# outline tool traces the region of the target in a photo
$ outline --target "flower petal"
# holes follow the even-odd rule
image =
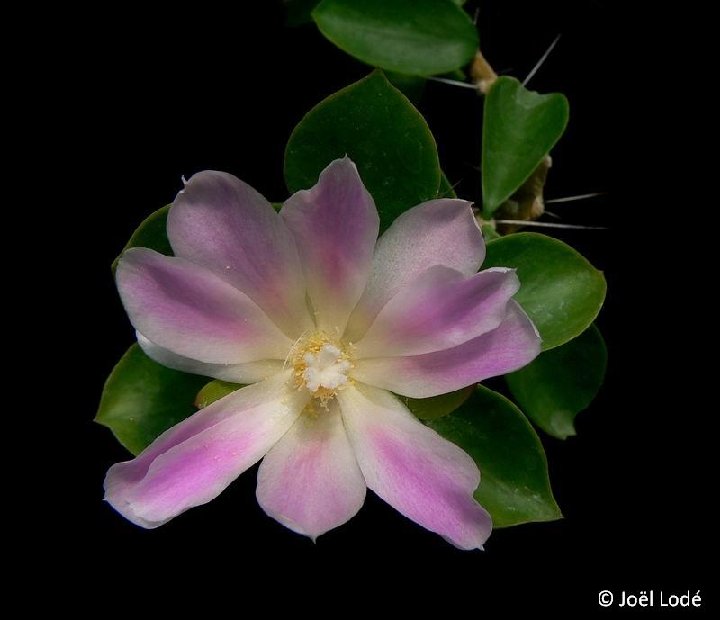
[[[540,352],[540,338],[533,324],[517,303],[511,300],[507,307],[507,315],[498,328],[453,348],[421,355],[365,359],[356,361],[352,374],[354,379],[412,398],[425,398],[457,390],[488,378],[517,370],[533,360]]]
[[[215,402],[164,433],[134,460],[114,465],[108,472],[105,480],[106,500],[119,512],[135,524],[148,528],[159,526],[188,509],[206,503],[214,498],[240,474],[256,462],[287,432],[299,415],[308,397],[288,385],[290,370],[265,381],[239,390]]]
[[[416,355],[445,349],[456,346],[496,328],[505,317],[507,304],[521,286],[514,271],[506,268],[492,268],[467,277],[454,270],[441,266],[435,266],[423,273],[412,283],[398,291],[381,310],[366,334],[356,345],[355,355],[358,359],[381,356]]]
[[[350,319],[346,335],[350,339],[358,342],[382,307],[398,290],[413,281],[424,271],[432,266],[439,265],[454,269],[467,276],[477,272],[486,253],[481,232],[476,222],[469,202],[455,199],[441,199],[422,203],[399,216],[378,241],[373,260],[372,271],[365,291]]]
[[[296,338],[312,325],[305,301],[305,287],[296,247],[291,234],[280,217],[266,199],[251,187],[232,175],[215,171],[203,171],[192,176],[175,200],[168,216],[168,237],[175,254],[214,271],[252,299],[292,338]]]
[[[241,363],[263,359],[283,359],[293,344],[247,296],[213,273],[182,258],[165,256],[144,248],[133,248],[123,253],[116,272],[117,285],[125,308],[134,327],[153,342],[179,355],[208,363],[227,364]]]
[[[360,384],[339,392],[338,398],[350,441],[368,487],[400,512],[422,526],[445,537],[462,549],[480,548],[491,533],[491,517],[472,497],[480,479],[480,473],[472,459],[460,449],[417,420],[398,399],[388,392]]]
[[[354,516],[364,503],[366,486],[348,439],[337,404],[333,400],[328,410],[319,409],[316,413],[304,413],[295,423],[291,430],[271,449],[262,462],[258,472],[257,498],[260,505],[267,514],[295,532],[314,538],[344,523]]]
[[[309,294],[315,311],[318,327],[334,333],[339,328],[341,336],[350,313],[360,297],[369,276],[374,246],[379,228],[379,217],[372,198],[365,188],[352,161],[348,157],[333,161],[320,175],[318,183],[311,189],[297,192],[286,201],[281,214],[294,236],[303,265]]]
[[[234,383],[249,384],[257,382],[282,372],[284,365],[282,360],[263,360],[241,364],[210,364],[198,361],[178,355],[155,344],[140,333],[136,332],[137,340],[139,345],[147,356],[161,365],[183,372],[200,375]]]

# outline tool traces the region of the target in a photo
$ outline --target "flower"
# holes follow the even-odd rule
[[[400,215],[378,241],[379,215],[350,158],[332,161],[312,189],[293,194],[278,214],[258,192],[230,174],[206,170],[191,177],[169,211],[167,231],[175,256],[169,257],[143,247],[125,251],[116,271],[118,289],[141,346],[149,357],[171,368],[248,385],[207,406],[160,436],[134,460],[114,465],[105,477],[106,500],[134,524],[151,529],[217,496],[240,474],[262,459],[258,473],[257,500],[266,513],[294,531],[315,538],[352,518],[363,504],[367,487],[407,517],[464,549],[480,548],[491,532],[491,516],[472,498],[481,476],[471,457],[416,419],[395,394],[421,399],[448,392],[522,367],[538,355],[540,339],[533,324],[512,297],[520,287],[515,271],[501,267],[477,272],[486,251],[469,202],[455,199],[430,200]]]

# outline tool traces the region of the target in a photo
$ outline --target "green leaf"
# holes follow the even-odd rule
[[[607,361],[607,350],[603,339],[598,329],[592,324],[584,333],[562,346],[543,353],[531,363],[519,371],[506,376],[507,383],[515,399],[526,414],[541,428],[550,435],[563,439],[576,434],[573,422],[576,415],[590,404],[603,383]]]
[[[402,396],[398,396],[417,418],[424,420],[433,420],[450,414],[463,404],[472,394],[474,387],[470,386],[461,390],[423,399],[416,399]]]
[[[158,364],[145,355],[138,345],[134,343],[116,365],[105,384],[95,421],[111,429],[120,443],[136,456],[163,432],[191,415],[195,412],[194,399],[199,390],[207,382],[207,378],[175,371]]]
[[[499,239],[501,236],[493,226],[489,223],[483,223],[481,226],[482,235],[486,243],[496,239]]]
[[[567,99],[561,94],[541,95],[528,90],[515,78],[504,76],[495,81],[485,97],[482,148],[482,177],[484,213],[487,218],[524,183],[563,134],[568,121],[569,109]]]
[[[479,46],[477,30],[468,15],[453,2],[434,0],[323,0],[313,12],[312,16],[323,35],[345,52],[368,64],[404,74],[426,76],[448,72],[463,66],[471,60]]]
[[[382,228],[386,228],[398,215],[416,204],[435,197],[440,183],[440,171],[436,145],[425,121],[404,95],[391,85],[381,72],[376,72],[330,96],[308,112],[292,133],[285,151],[285,180],[291,192],[308,188],[316,183],[320,173],[330,162],[347,154],[357,165],[363,181],[374,199],[380,214]]]
[[[606,295],[606,283],[603,274],[592,266],[583,256],[561,241],[536,233],[517,233],[491,241],[487,245],[487,252],[483,268],[498,266],[516,268],[522,286],[515,297],[533,321],[543,339],[542,345],[544,350],[562,345],[586,330],[599,313]]]
[[[294,27],[306,24],[312,22],[312,18],[311,14],[315,7],[319,4],[320,0],[284,0],[286,15],[285,24],[290,27]]]
[[[169,255],[173,254],[166,232],[167,218],[169,210],[172,205],[167,205],[150,214],[136,229],[123,249],[123,252],[128,249],[134,247],[146,247],[157,251],[162,254]],[[117,266],[120,256],[117,256],[112,264],[113,273]]]
[[[387,71],[386,70],[385,75],[389,82],[404,94],[413,104],[417,104],[420,100],[425,88],[427,82],[425,78],[416,76]]]
[[[195,406],[199,409],[204,408],[216,401],[233,392],[246,386],[235,383],[218,380],[213,380],[206,384],[200,391],[195,398]]]
[[[453,185],[452,185],[444,172],[441,173],[440,185],[437,192],[437,198],[458,198],[456,193]]]
[[[545,454],[540,440],[525,416],[508,400],[499,394],[482,386],[477,386],[475,392],[465,404],[450,415],[428,422],[429,426],[467,452],[475,461],[481,472],[481,481],[474,497],[489,511],[497,528],[529,522],[554,520],[563,517],[551,491]]]

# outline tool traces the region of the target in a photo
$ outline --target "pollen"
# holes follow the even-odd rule
[[[324,408],[336,392],[344,387],[351,381],[348,374],[353,366],[346,347],[339,342],[334,341],[323,332],[316,332],[299,340],[291,352],[289,358],[292,362],[294,373],[294,381],[298,389],[306,389],[311,392],[314,399],[318,399]]]

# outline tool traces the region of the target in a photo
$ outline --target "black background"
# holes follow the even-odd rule
[[[148,593],[159,606],[202,601],[211,608],[246,614],[249,601],[274,610],[286,605],[337,612],[392,609],[402,613],[418,606],[454,611],[466,606],[478,616],[495,606],[498,617],[517,608],[576,612],[580,618],[597,612],[598,590],[701,590],[707,606],[714,597],[705,567],[714,515],[706,500],[718,486],[710,482],[707,423],[714,407],[705,394],[708,373],[690,348],[706,339],[702,298],[705,262],[698,253],[672,249],[684,238],[685,225],[678,225],[673,179],[686,174],[667,113],[673,99],[654,78],[655,44],[641,38],[648,25],[608,3],[580,1],[572,3],[485,2],[479,23],[483,51],[497,71],[524,77],[558,32],[563,38],[530,85],[541,92],[562,91],[570,100],[572,122],[556,150],[546,194],[548,198],[598,191],[603,197],[551,208],[569,223],[607,226],[610,230],[558,233],[606,273],[610,293],[599,321],[611,358],[606,383],[595,403],[577,419],[578,436],[563,442],[544,437],[552,481],[565,520],[496,530],[482,552],[461,552],[397,514],[370,494],[358,517],[313,543],[267,518],[256,504],[254,467],[217,499],[152,532],[128,524],[102,501],[102,479],[109,465],[129,456],[108,431],[92,422],[104,379],[134,338],[114,289],[109,266],[141,218],[173,199],[184,176],[209,167],[234,173],[276,202],[286,196],[282,173],[283,148],[292,129],[311,105],[370,71],[326,42],[311,26],[285,29],[280,3],[260,9],[223,9],[205,4],[156,17],[141,9],[112,7],[92,16],[95,25],[64,42],[66,72],[62,77],[68,110],[62,137],[82,152],[82,161],[61,188],[74,213],[64,255],[72,257],[63,345],[66,361],[54,377],[82,385],[64,400],[62,426],[72,428],[62,453],[63,481],[50,474],[52,498],[40,515],[48,542],[34,554],[30,565],[60,567],[47,579],[64,583],[63,599],[78,610],[99,596],[104,605],[149,609]],[[461,197],[480,201],[478,164],[482,102],[472,91],[430,83],[420,105],[439,144],[441,161]]]

